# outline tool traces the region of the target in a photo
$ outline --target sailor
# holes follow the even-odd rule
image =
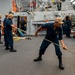
[[[70,16],[66,16],[66,26],[67,24],[66,33],[66,37],[71,38],[70,33],[71,35],[71,25],[72,27],[71,17]]]
[[[4,40],[5,44],[4,44],[6,47],[6,21],[8,18],[8,14],[5,15],[3,26],[4,24]]]
[[[6,48],[4,49],[9,50],[11,51],[9,52],[17,52],[13,47],[13,43],[14,45],[13,41],[12,28],[17,28],[13,25],[12,18],[13,20],[13,16],[14,15],[10,14],[9,13],[8,18],[6,22]],[[10,47],[10,48],[9,49],[9,47]]]
[[[39,54],[39,55],[35,60],[34,58],[34,62],[41,61],[42,60],[42,56],[45,52],[47,48],[51,43],[52,42],[56,43],[54,45],[56,54],[58,58],[59,62],[59,68],[63,70],[64,68],[63,64],[62,63],[62,53],[59,46],[59,39],[63,49],[67,49],[67,48],[64,43],[62,39],[62,30],[61,26],[63,23],[60,17],[58,17],[56,18],[54,23],[48,23],[44,24],[38,28],[36,32],[35,31],[35,36],[37,36],[37,34],[41,29],[42,28],[46,28],[47,30],[45,38],[42,43],[40,47]]]
[[[2,25],[1,21],[2,15],[0,13],[0,44],[3,44],[3,42],[1,42],[1,29]]]

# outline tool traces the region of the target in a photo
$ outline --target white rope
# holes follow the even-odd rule
[[[47,39],[44,39],[47,41],[56,45],[60,47],[63,47],[61,46],[60,46],[57,44]],[[72,50],[66,50],[69,52],[73,54],[75,54],[75,52],[70,51]]]

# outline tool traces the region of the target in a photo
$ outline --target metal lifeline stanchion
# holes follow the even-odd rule
[[[47,39],[44,39],[47,41],[56,45],[60,47],[63,47],[61,46],[60,46],[57,44]],[[75,54],[75,52],[73,52],[70,50],[65,50],[73,54]]]

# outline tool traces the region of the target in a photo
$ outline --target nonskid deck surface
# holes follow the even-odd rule
[[[0,75],[75,75],[75,54],[69,53],[71,52],[66,51],[61,48],[61,50],[63,54],[63,63],[65,67],[65,71],[64,69],[63,71],[58,68],[58,60],[56,55],[55,54],[54,46],[52,44],[48,47],[46,52],[45,53],[43,57],[43,60],[40,62],[33,62],[33,59],[37,57],[38,56],[39,48],[44,37],[45,36],[41,36],[37,37],[32,37],[32,39],[30,40],[24,39],[16,41],[14,41],[14,47],[17,51],[16,53],[12,53],[8,51],[6,51],[4,45],[0,45]],[[75,39],[73,38],[66,38],[64,34],[63,39],[64,41],[69,50],[72,50],[70,51],[75,52]]]

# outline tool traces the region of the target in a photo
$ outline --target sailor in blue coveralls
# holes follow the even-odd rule
[[[3,26],[4,24],[4,40],[5,44],[4,44],[6,47],[6,21],[8,18],[8,14],[5,15]]]
[[[71,32],[71,28],[72,24],[71,21],[71,17],[70,16],[66,16],[66,27],[67,25],[66,32],[66,37],[71,38],[70,34]]]
[[[12,22],[13,16],[14,15],[10,14],[9,13],[8,18],[6,22],[6,50],[9,50],[10,49],[10,52],[16,52],[16,51],[13,47],[13,38],[12,31],[12,27],[14,27],[13,23]],[[10,47],[11,48],[9,48],[9,47]]]
[[[1,28],[2,26],[1,21],[2,15],[0,13],[0,44],[3,44],[3,42],[1,42]]]
[[[24,19],[25,18],[22,18],[21,23],[21,29],[25,31],[26,31],[26,27],[27,23]]]
[[[48,46],[52,43],[50,41],[51,41],[59,45],[59,40],[60,40],[63,49],[67,49],[67,47],[65,45],[62,39],[62,28],[61,28],[61,25],[64,23],[62,21],[60,17],[58,17],[55,19],[55,23],[47,23],[43,25],[38,28],[37,31],[36,31],[35,36],[37,36],[37,34],[41,30],[41,28],[46,28],[47,29],[46,36],[45,36],[45,39],[43,41],[40,47],[40,50],[39,50],[39,56],[36,59],[34,59],[34,62],[41,61],[42,60],[42,55],[44,54]],[[59,59],[59,68],[63,70],[64,68],[63,64],[62,64],[62,52],[60,51],[60,47],[54,44],[56,55],[58,56],[58,59]],[[49,41],[49,40],[51,40]]]

